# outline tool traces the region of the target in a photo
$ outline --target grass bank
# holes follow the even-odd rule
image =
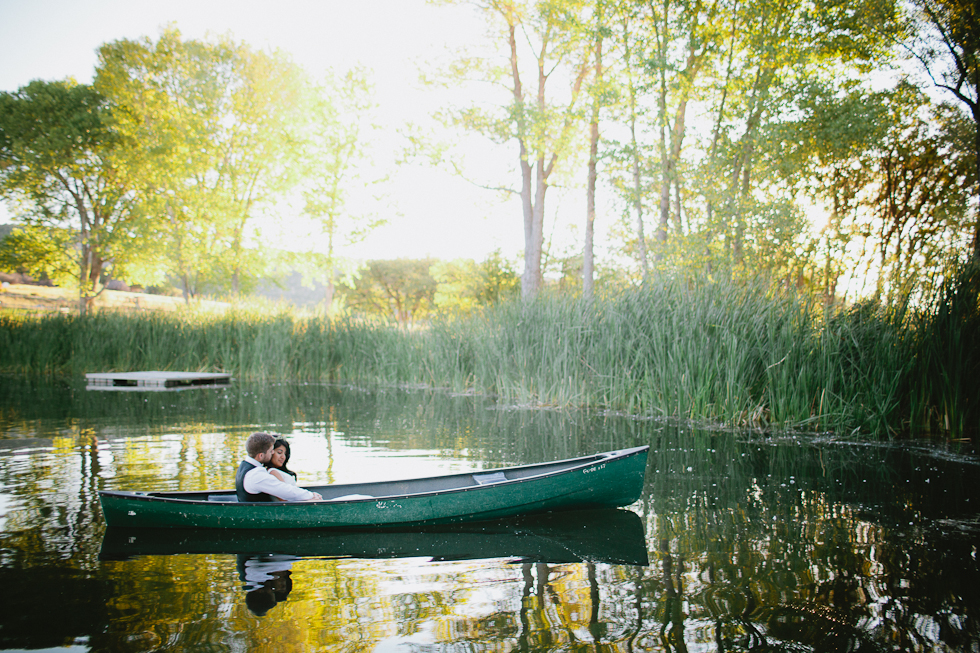
[[[886,308],[867,303],[830,315],[803,297],[754,284],[698,283],[673,280],[599,298],[592,302],[548,296],[529,304],[506,304],[467,319],[441,320],[424,329],[405,331],[386,324],[349,319],[335,320],[256,310],[232,310],[219,314],[199,312],[31,316],[0,313],[0,371],[81,375],[91,371],[170,370],[225,370],[238,378],[259,381],[287,380],[419,385],[496,394],[516,402],[541,405],[597,407],[641,415],[680,417],[740,426],[789,427],[883,436],[907,432],[941,432],[957,437],[977,432],[979,419],[974,379],[980,378],[980,319],[977,304],[980,276],[974,267],[951,282],[935,299],[915,310],[906,305]]]

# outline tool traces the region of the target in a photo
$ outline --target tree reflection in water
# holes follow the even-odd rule
[[[34,380],[13,390],[0,378],[0,634],[0,647],[25,649],[69,645],[100,651],[208,650],[623,651],[980,651],[980,571],[977,559],[980,468],[974,455],[941,446],[855,445],[810,436],[773,437],[694,430],[683,424],[496,406],[491,400],[398,390],[367,391],[309,386],[246,387],[160,396],[93,397],[73,388]],[[104,533],[97,493],[101,489],[198,489],[227,486],[244,434],[258,425],[287,434],[306,457],[301,474],[312,481],[374,472],[383,465],[409,473],[422,468],[482,469],[554,459],[641,444],[652,446],[644,496],[635,506],[651,565],[603,561],[600,554],[557,559],[569,536],[555,536],[540,559],[495,553],[466,558],[405,539],[396,559],[370,557],[368,544],[391,547],[383,532],[357,542],[357,554],[268,551],[294,556],[289,569],[272,570],[252,591],[264,591],[262,607],[246,593],[235,548],[99,558]]]

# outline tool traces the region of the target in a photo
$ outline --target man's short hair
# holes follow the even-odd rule
[[[275,436],[265,432],[255,432],[250,435],[246,442],[245,448],[248,455],[253,458],[257,455],[266,451],[271,448],[275,441]]]

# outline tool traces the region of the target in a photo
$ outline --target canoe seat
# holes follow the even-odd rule
[[[473,474],[473,478],[478,484],[483,485],[501,482],[508,480],[506,477],[504,472],[492,472],[490,473]]]
[[[359,494],[350,494],[328,499],[330,501],[355,500],[356,499],[368,499],[375,498],[371,495]]]
[[[211,502],[237,502],[237,495],[220,494],[222,495],[208,495],[207,500]]]

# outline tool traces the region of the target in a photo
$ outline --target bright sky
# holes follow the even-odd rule
[[[161,0],[154,2],[127,0],[0,0],[0,91],[13,91],[35,79],[53,80],[71,77],[82,83],[91,82],[96,62],[95,50],[103,43],[123,38],[158,37],[162,27],[174,22],[185,38],[202,38],[207,34],[229,34],[257,48],[278,48],[287,52],[315,78],[328,68],[341,72],[361,63],[372,71],[383,123],[392,130],[406,120],[424,120],[442,101],[431,91],[419,88],[416,63],[434,61],[441,53],[481,37],[479,18],[469,7],[432,6],[421,0],[206,0]],[[523,248],[523,226],[518,202],[502,204],[497,195],[421,165],[396,171],[389,193],[389,223],[347,254],[355,258],[434,257],[448,259],[463,257],[479,259],[498,247],[508,258],[515,258]],[[302,247],[309,240],[284,228],[284,244]],[[10,222],[10,214],[0,207],[0,222]],[[559,204],[558,191],[553,191],[548,201]]]

